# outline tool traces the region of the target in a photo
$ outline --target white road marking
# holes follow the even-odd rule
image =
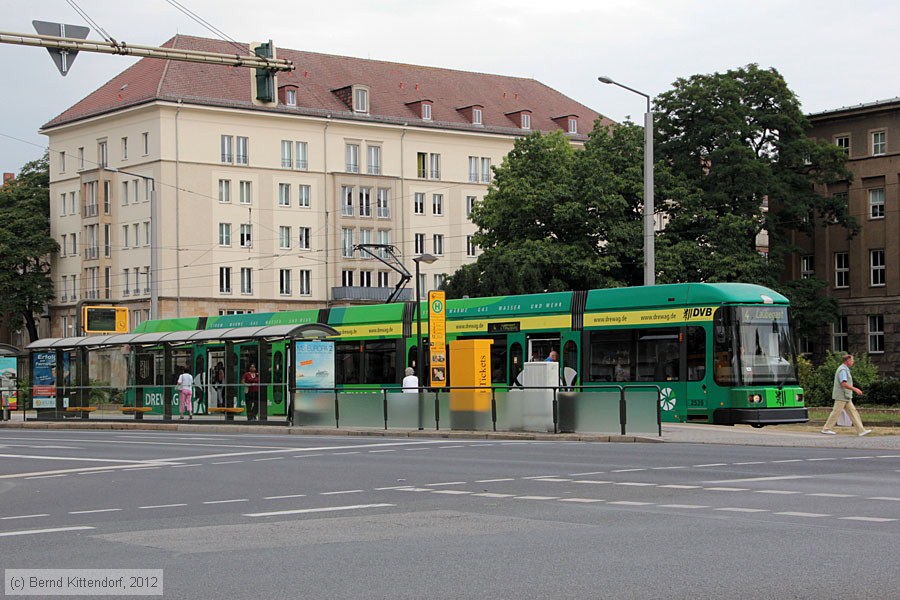
[[[736,462],[732,464],[737,465],[742,465],[740,466],[747,465],[752,465],[765,464],[765,462],[763,461],[750,461],[748,462]]]
[[[55,478],[64,477],[69,476],[66,474],[58,474],[54,475],[45,475],[37,476],[25,477],[25,479],[34,479]]]
[[[621,486],[644,487],[655,486],[658,485],[653,483],[635,482],[615,482],[614,485]]]
[[[858,456],[856,457],[844,457],[843,460],[856,460],[869,459],[876,458],[873,456]]]
[[[900,458],[900,455],[877,455],[876,458]]]
[[[468,483],[464,481],[451,481],[453,482],[430,483],[424,484],[425,486],[432,487],[442,486],[461,485]]]
[[[282,460],[286,457],[280,456],[278,457],[259,458],[252,460],[255,462],[270,461],[281,460]]]
[[[227,500],[205,501],[202,503],[206,505],[221,504],[234,503],[249,502],[249,499],[231,499]]]
[[[708,481],[705,483],[726,483],[749,482],[767,481],[790,480],[812,478],[813,476],[796,475],[794,476],[777,476],[761,477],[745,478],[722,480]]]
[[[540,476],[529,476],[523,477],[520,479],[527,480],[539,479],[550,478],[555,477],[555,475],[542,475]]]
[[[413,486],[403,485],[401,486],[397,486],[381,487],[375,488],[373,489],[377,491],[394,490],[407,488]]]
[[[871,497],[867,499],[873,500],[892,501],[900,501],[900,498],[896,497]]]
[[[573,481],[571,479],[561,478],[554,478],[549,477],[545,478],[541,478],[534,481],[556,482],[569,482]]]
[[[191,464],[175,465],[171,468],[182,468],[199,467],[204,465],[198,463],[195,463]]]
[[[473,494],[469,491],[457,490],[435,490],[434,492],[435,494],[456,495],[462,495]]]
[[[773,514],[780,515],[788,516],[807,517],[812,518],[827,517],[832,515],[817,513],[796,512],[790,511],[784,512],[777,512]]]
[[[394,452],[397,450],[395,449],[385,449],[381,450],[370,450],[367,452],[372,453],[381,453]]]
[[[635,472],[640,471],[644,471],[647,469],[641,468],[631,468],[627,469],[619,469],[609,471],[612,473]]]
[[[176,504],[153,505],[143,506],[139,506],[138,509],[152,509],[169,508],[187,506],[187,503],[174,503]]]
[[[213,462],[210,464],[217,465],[232,464],[236,464],[244,462],[245,461],[240,460],[237,460],[233,461],[219,461]]]
[[[124,510],[120,508],[109,508],[107,509],[82,510],[80,511],[69,511],[68,515],[69,514],[75,515],[78,514],[92,514],[96,513],[117,512]]]
[[[0,537],[7,537],[25,535],[29,535],[47,533],[65,532],[70,531],[88,530],[95,529],[94,527],[86,526],[75,526],[77,527],[54,528],[49,529],[29,530],[0,533]]]
[[[672,508],[687,509],[702,509],[709,508],[709,506],[703,505],[679,504],[661,504],[660,507]]]
[[[361,493],[365,491],[357,488],[353,490],[346,490],[320,493],[320,495],[339,495],[344,494]]]
[[[600,499],[580,498],[562,498],[558,500],[562,502],[585,503],[598,503],[605,501]]]
[[[294,458],[308,458],[313,457],[324,456],[324,453],[315,453],[317,454],[298,455],[291,457]]]
[[[353,451],[351,452],[338,452],[332,454],[335,456],[359,454],[361,453],[357,451]]]
[[[655,467],[651,469],[654,470],[667,470],[678,469],[682,469],[689,468],[686,466],[669,466],[667,467]]]
[[[786,463],[803,462],[803,459],[787,459],[783,460],[779,460],[771,461],[772,464],[779,463]]]
[[[585,484],[608,484],[612,483],[611,481],[597,480],[575,480],[574,483]]]
[[[405,487],[403,488],[399,488],[398,491],[421,492],[433,492],[434,490],[430,488],[409,487]]]
[[[103,474],[113,473],[117,472],[115,470],[111,470],[104,468],[104,470],[90,471],[86,471],[78,473],[76,474],[80,475]]]
[[[870,522],[874,522],[879,523],[896,521],[898,519],[890,518],[864,517],[855,516],[850,516],[846,517],[839,517],[843,520],[848,520]]]
[[[727,466],[727,464],[725,463],[708,463],[710,464],[705,464],[693,465],[694,468],[715,467],[720,466]],[[743,463],[746,464],[750,464],[748,463]]]
[[[466,446],[461,445],[449,445],[447,446],[440,446],[439,449],[449,449],[462,448]]]
[[[477,493],[472,495],[477,496],[491,498],[509,498],[515,496],[512,494],[490,493],[486,492],[484,493]]]
[[[157,466],[155,467],[139,467],[131,469],[129,470],[132,471],[155,470],[162,468]]]
[[[535,500],[558,500],[560,497],[540,496],[531,496],[525,495],[527,496],[515,496],[514,499]]]
[[[812,458],[806,459],[807,462],[824,461],[832,461],[837,460],[836,458],[828,457],[824,457],[822,458]]]
[[[723,487],[704,487],[703,490],[714,491],[723,491],[730,492],[745,491],[749,491],[749,488],[745,488]]]
[[[579,473],[569,474],[569,476],[576,477],[583,476],[587,476],[606,473],[603,471],[600,471],[596,472],[589,472]]]
[[[22,519],[33,518],[46,517],[50,515],[45,513],[43,514],[35,514],[27,515],[9,516],[0,518],[0,520],[9,520]]]
[[[764,509],[745,508],[735,507],[724,507],[712,509],[718,511],[735,512],[754,513],[765,512],[769,512],[768,510]]]
[[[786,495],[791,495],[799,494],[803,493],[798,491],[776,490],[754,490],[755,493],[771,494]]]
[[[839,498],[846,498],[857,497],[853,494],[831,493],[809,493],[805,495],[812,496],[820,497]]]
[[[265,501],[266,500],[285,499],[294,498],[306,497],[306,494],[294,494],[292,495],[286,495],[274,496],[264,497]]]
[[[647,502],[625,501],[611,501],[607,504],[621,505],[630,506],[645,506],[654,504],[655,503]]]
[[[392,507],[396,505],[392,504],[366,504],[364,505],[357,505],[333,507],[303,509],[256,513],[250,513],[242,515],[249,517],[257,517],[278,516],[298,514],[304,514],[324,512],[341,511],[355,510],[371,508]]]
[[[514,481],[514,478],[499,478],[495,479],[492,479],[476,480],[476,483],[486,483],[499,482]]]
[[[700,489],[701,486],[694,485],[672,484],[667,484],[663,485],[659,485],[660,488],[677,489]]]

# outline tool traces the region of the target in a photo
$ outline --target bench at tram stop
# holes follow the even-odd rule
[[[149,412],[153,410],[153,407],[145,406],[138,407],[132,406],[121,406],[119,409],[124,415],[133,414],[136,420],[142,420],[144,414]]]
[[[224,414],[225,420],[234,420],[234,415],[244,412],[245,409],[242,407],[210,407],[207,409],[210,414],[220,413]]]
[[[80,417],[84,419],[89,419],[90,413],[97,410],[97,406],[69,406],[64,409],[67,414],[67,416]]]

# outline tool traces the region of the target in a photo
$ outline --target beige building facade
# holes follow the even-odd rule
[[[487,192],[493,173],[518,138],[532,132],[562,130],[576,145],[584,142],[598,114],[537,81],[279,49],[278,58],[290,58],[298,69],[275,77],[276,94],[261,102],[252,70],[149,59],[142,60],[44,126],[51,151],[51,232],[62,248],[52,263],[57,299],[50,307],[51,336],[79,335],[79,307],[99,302],[129,307],[132,327],[153,315],[162,318],[300,309],[356,302],[384,302],[401,275],[356,248],[361,243],[394,245],[399,261],[413,274],[413,257],[429,252],[439,259],[422,267],[421,291],[438,288],[444,277],[477,257],[469,211]],[[167,46],[228,52],[226,44],[202,38],[175,37]],[[403,297],[411,300],[415,282],[410,282]]]

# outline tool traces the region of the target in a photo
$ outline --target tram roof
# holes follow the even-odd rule
[[[313,339],[340,335],[338,331],[325,324],[315,323],[283,325],[255,326],[208,330],[196,330],[164,332],[118,334],[39,339],[26,346],[26,350],[68,350],[82,348],[95,348],[128,345],[150,345],[171,344],[175,345],[195,342],[225,340],[230,341],[277,338],[290,338]]]

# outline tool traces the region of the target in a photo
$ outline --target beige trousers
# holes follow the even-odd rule
[[[840,414],[845,410],[849,415],[857,434],[862,433],[865,429],[860,416],[852,401],[835,400],[833,409],[824,426],[824,429],[828,430],[833,428]]]

